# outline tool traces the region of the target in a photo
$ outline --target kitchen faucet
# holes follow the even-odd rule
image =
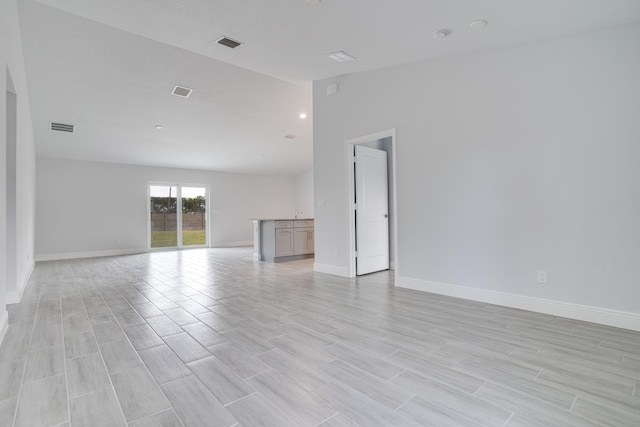
[[[298,217],[298,215],[302,215],[304,211],[295,209],[294,212],[294,219],[297,219]]]

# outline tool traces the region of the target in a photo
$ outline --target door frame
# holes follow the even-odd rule
[[[206,184],[180,183],[164,181],[147,181],[147,196],[146,200],[147,210],[147,250],[151,252],[204,248],[211,248],[212,225],[210,219],[211,218],[210,209],[211,197],[210,186]],[[175,186],[177,202],[176,211],[176,237],[177,241],[175,247],[165,247],[151,248],[151,221],[150,217],[151,213],[150,200],[150,186]],[[205,245],[191,245],[186,247],[182,245],[182,187],[200,187],[205,188],[206,199],[205,204]]]
[[[354,159],[354,146],[386,138],[391,138],[391,169],[388,173],[392,180],[392,193],[389,198],[392,208],[391,219],[389,226],[393,236],[390,240],[391,249],[390,251],[393,255],[393,263],[390,262],[390,269],[393,270],[396,277],[398,276],[399,258],[398,250],[397,215],[397,148],[396,129],[393,128],[345,140],[347,179],[347,199],[348,237],[348,254],[347,277],[356,277],[356,243],[355,239],[356,231],[355,206],[355,174],[353,165]]]
[[[9,70],[7,67],[5,96],[6,134],[6,145],[2,147],[4,160],[2,170],[5,180],[5,227],[5,269],[4,276],[0,281],[0,287],[4,281],[6,300],[7,304],[20,302],[25,283],[18,283],[18,256],[17,233],[17,157],[18,111],[19,99]],[[0,340],[2,335],[0,324]]]

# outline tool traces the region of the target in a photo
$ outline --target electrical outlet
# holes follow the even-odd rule
[[[537,282],[541,284],[546,284],[547,282],[547,271],[545,270],[538,270],[537,273]]]

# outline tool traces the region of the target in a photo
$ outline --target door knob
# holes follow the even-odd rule
[[[384,214],[384,218],[388,218],[388,214]]]

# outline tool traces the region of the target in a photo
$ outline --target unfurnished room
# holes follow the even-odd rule
[[[298,426],[456,426],[545,427],[640,426],[640,20],[640,0],[231,0],[0,0],[0,206],[0,427]]]

